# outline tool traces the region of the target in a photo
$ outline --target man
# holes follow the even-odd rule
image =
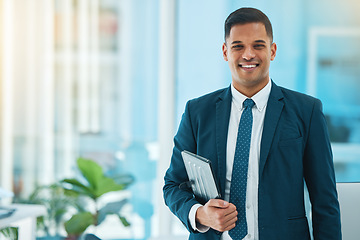
[[[225,23],[225,42],[222,49],[224,59],[228,62],[232,77],[232,82],[229,88],[219,90],[188,102],[177,133],[174,139],[174,148],[170,166],[165,176],[164,196],[165,202],[172,212],[180,219],[190,232],[190,239],[230,239],[239,240],[243,239],[266,240],[304,240],[311,239],[304,204],[304,181],[308,189],[312,207],[313,239],[341,240],[340,214],[335,181],[331,148],[321,102],[315,98],[280,87],[270,80],[269,73],[270,61],[275,59],[277,47],[273,41],[272,26],[266,15],[257,9],[249,8],[241,8],[230,14]],[[218,182],[223,199],[212,199],[203,206],[194,198],[193,194],[178,187],[182,183],[188,180],[181,153],[184,149],[202,156],[212,161],[215,177]]]

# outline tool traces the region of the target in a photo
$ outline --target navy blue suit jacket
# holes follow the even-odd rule
[[[315,240],[341,240],[340,214],[336,188],[331,148],[325,120],[322,111],[322,104],[318,99],[280,87],[273,83],[266,110],[261,144],[259,170],[258,203],[258,224],[260,240],[306,240],[311,239],[304,204],[304,179],[307,186],[312,206],[313,235]],[[193,230],[188,220],[189,211],[194,204],[198,203],[191,192],[183,191],[178,185],[188,180],[186,172],[181,155],[181,150],[187,150],[211,160],[221,193],[224,197],[226,166],[226,151],[228,128],[232,97],[230,87],[206,95],[188,102],[177,133],[174,139],[174,148],[170,166],[165,175],[165,184],[163,189],[165,202],[170,209],[182,222],[190,232],[190,239],[220,239],[220,233],[211,229],[205,233],[200,233]]]

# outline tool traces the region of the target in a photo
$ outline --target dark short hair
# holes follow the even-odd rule
[[[241,8],[231,13],[227,18],[225,22],[225,42],[227,37],[229,37],[231,28],[235,25],[240,24],[255,23],[259,23],[257,22],[264,24],[266,31],[267,35],[270,37],[271,41],[273,40],[273,35],[272,26],[270,21],[268,17],[261,11],[257,9],[253,8]]]

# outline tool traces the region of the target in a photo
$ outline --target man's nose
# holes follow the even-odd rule
[[[246,47],[243,53],[243,59],[248,60],[250,60],[254,58],[255,56],[255,54],[252,48],[251,47],[247,47],[247,49]]]

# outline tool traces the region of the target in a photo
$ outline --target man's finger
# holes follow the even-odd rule
[[[229,207],[229,202],[219,199],[210,199],[207,203],[208,206],[211,207],[225,208]]]

